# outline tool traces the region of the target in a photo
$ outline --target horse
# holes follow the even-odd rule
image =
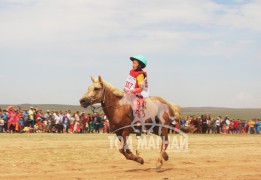
[[[101,103],[101,106],[110,123],[110,131],[116,134],[121,144],[119,151],[125,156],[127,160],[131,160],[141,164],[145,164],[143,159],[136,151],[136,155],[132,153],[128,146],[127,142],[129,135],[135,131],[133,121],[134,123],[135,115],[132,109],[130,101],[128,101],[128,95],[114,86],[107,82],[103,80],[100,75],[96,80],[91,76],[92,84],[88,88],[87,92],[83,96],[80,100],[80,104],[84,109],[94,104]],[[162,141],[160,155],[157,162],[157,167],[161,167],[163,164],[163,160],[168,161],[169,157],[166,151],[169,143],[168,140],[168,128],[170,125],[172,119],[175,118],[175,114],[180,117],[180,112],[178,106],[167,101],[159,97],[149,97],[145,99],[146,105],[146,111],[143,115],[143,120],[142,120],[147,128],[151,128],[155,134],[161,137]]]

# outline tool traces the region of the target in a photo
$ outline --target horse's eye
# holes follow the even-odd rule
[[[100,89],[95,87],[94,90],[97,91]]]

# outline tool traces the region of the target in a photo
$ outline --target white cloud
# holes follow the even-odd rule
[[[155,57],[155,62],[162,57],[168,56],[168,59],[184,60],[183,56],[192,56],[191,62],[195,59],[229,59],[236,60],[244,58],[248,61],[260,63],[260,46],[261,18],[261,1],[252,1],[236,5],[217,4],[210,0],[188,0],[184,1],[176,0],[167,0],[163,2],[158,0],[130,1],[113,0],[107,1],[79,0],[46,0],[42,1],[32,0],[0,0],[0,59],[16,59],[28,62],[34,66],[50,66],[79,69],[83,67],[89,67],[91,73],[98,70],[105,71],[103,68],[111,66],[107,59],[119,58],[111,64],[122,63],[120,59],[136,53],[142,53]],[[251,96],[242,92],[234,101],[242,100],[251,102]],[[189,69],[193,75],[193,66],[188,62],[183,68],[192,67]],[[105,67],[99,68],[101,61]],[[184,80],[181,74],[180,81]],[[115,72],[115,77],[119,76]],[[189,78],[184,82],[189,82]],[[194,104],[198,103],[195,99]],[[211,72],[208,77],[211,78]]]
[[[53,41],[89,39],[115,37],[141,37],[145,38],[150,37],[155,38],[156,34],[159,39],[167,37],[175,37],[183,35],[177,30],[163,27],[167,25],[177,24],[197,25],[209,27],[213,26],[225,26],[239,28],[246,28],[254,30],[260,30],[261,24],[256,22],[261,20],[261,7],[257,0],[251,4],[245,4],[235,9],[221,5],[216,4],[208,0],[192,1],[167,1],[163,3],[159,1],[145,1],[141,4],[134,1],[122,1],[116,0],[106,3],[99,1],[83,1],[79,0],[73,1],[54,1],[48,0],[39,2],[37,1],[20,1],[12,0],[13,1],[3,1],[11,7],[0,12],[0,31],[2,35],[0,42],[5,43],[19,43],[28,44],[38,42],[45,42],[49,43]],[[190,30],[186,33],[196,33]],[[226,12],[221,14],[217,13],[219,11]],[[200,34],[206,32],[201,30]]]
[[[251,30],[259,32],[261,32],[261,2],[256,0],[257,1],[250,1],[249,3],[238,6],[232,7],[234,6],[223,6],[224,14],[219,16],[219,18],[217,18],[217,24],[220,25],[226,26],[229,28],[242,28]]]
[[[254,101],[252,100],[254,99],[253,96],[251,94],[244,92],[240,92],[237,96],[238,100],[244,102]]]
[[[260,107],[260,103],[261,99],[260,95],[259,98],[255,92],[254,91],[256,90],[250,90],[249,92],[245,91],[242,91],[236,94],[236,98],[235,103],[237,103],[237,105],[234,105],[234,107],[239,106],[237,107],[252,108]]]

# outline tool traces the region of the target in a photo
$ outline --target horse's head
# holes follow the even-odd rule
[[[105,91],[103,82],[101,77],[100,75],[96,81],[92,76],[91,79],[93,83],[89,86],[87,91],[84,95],[80,100],[80,103],[82,107],[87,108],[87,107],[96,103],[101,103],[103,101],[104,91]]]

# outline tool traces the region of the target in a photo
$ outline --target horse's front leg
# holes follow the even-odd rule
[[[143,158],[135,156],[131,151],[128,145],[128,140],[130,133],[130,129],[125,129],[124,131],[123,129],[122,136],[118,136],[119,139],[121,143],[119,150],[121,154],[122,153],[125,156],[127,160],[132,160],[137,162],[141,164],[144,164],[144,162]]]

